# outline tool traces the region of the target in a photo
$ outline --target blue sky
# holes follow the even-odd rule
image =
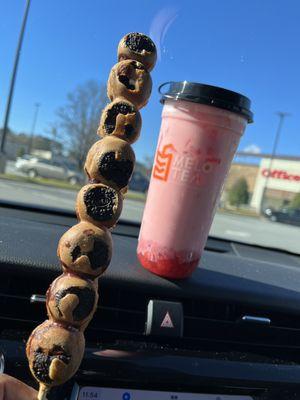
[[[117,1],[85,0],[32,0],[26,33],[19,68],[10,122],[11,128],[17,131],[30,131],[35,102],[41,102],[41,107],[36,132],[46,134],[47,128],[55,119],[55,110],[65,102],[66,94],[78,85],[90,79],[106,82],[111,67],[116,61],[116,48],[119,40],[126,32],[137,31],[148,33],[158,13],[163,11],[171,19],[176,14],[176,18],[170,26],[160,46],[162,56],[153,73],[153,94],[147,107],[142,110],[143,128],[141,139],[134,145],[138,160],[154,152],[160,125],[161,106],[157,89],[160,83],[171,80],[188,80],[217,85],[241,92],[251,98],[255,115],[255,124],[249,125],[240,145],[241,149],[253,144],[270,153],[278,120],[275,112],[279,110],[291,113],[284,126],[278,152],[300,156],[300,2],[296,0],[252,0],[248,2],[240,0],[184,0],[180,1],[138,0]],[[2,125],[10,75],[25,1],[21,0],[0,1],[0,126]],[[162,27],[154,25],[154,32],[158,35]]]

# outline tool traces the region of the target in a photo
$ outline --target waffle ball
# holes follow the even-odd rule
[[[135,160],[135,155],[130,145],[124,140],[114,137],[106,137],[101,140],[97,141],[90,149],[88,153],[84,168],[89,180],[99,182],[115,188],[116,190],[120,190],[128,185],[130,179],[133,172]]]
[[[135,142],[139,137],[141,129],[142,122],[140,113],[133,104],[128,101],[124,99],[120,98],[115,100],[107,105],[105,109],[103,110],[98,131],[98,135],[104,137],[109,135],[118,137],[126,141],[131,144]]]
[[[141,33],[130,33],[124,36],[119,43],[118,48],[118,60],[130,59],[138,61],[143,64],[150,71],[154,68],[155,62],[156,64],[157,54],[156,47],[153,41],[147,36]]]
[[[112,255],[112,240],[110,232],[105,228],[99,228],[88,222],[83,222],[83,221],[71,227],[61,238],[58,245],[57,253],[65,272],[72,271],[77,274],[95,278],[104,273],[110,262]]]
[[[152,80],[150,75],[144,66],[144,65],[136,61],[130,60],[123,60],[116,64],[112,69],[109,76],[107,87],[107,94],[111,101],[112,101],[120,97],[124,98],[134,104],[139,109],[146,105],[151,94],[152,86]]]
[[[80,364],[83,357],[85,344],[83,333],[72,327],[64,327],[54,322],[47,320],[36,328],[32,333],[27,343],[26,352],[31,371],[36,380],[49,387],[56,386],[62,384],[72,377],[76,372]]]
[[[78,328],[88,323],[92,318],[97,306],[98,298],[98,286],[97,281],[95,282],[69,274],[63,274],[53,281],[47,292],[47,300],[46,302],[48,315],[50,319],[63,324],[74,326]]]
[[[87,221],[101,228],[103,226],[109,228],[111,228],[116,225],[122,210],[123,200],[121,193],[110,187],[103,184],[89,184],[82,187],[78,194],[76,204],[76,211],[78,218],[82,221]]]

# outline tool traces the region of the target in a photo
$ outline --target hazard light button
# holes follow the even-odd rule
[[[173,302],[158,300],[150,300],[148,304],[147,311],[146,335],[155,335],[164,336],[181,337],[183,333],[183,311],[182,304],[178,302]]]

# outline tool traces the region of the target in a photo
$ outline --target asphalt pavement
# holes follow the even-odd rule
[[[220,213],[216,213],[210,233],[213,236],[229,239],[235,241],[250,243],[274,248],[283,249],[300,254],[300,227],[297,227],[284,224],[271,222],[265,219]],[[18,182],[6,180],[0,180],[0,200],[5,200],[38,205],[46,207],[73,210],[75,205],[76,191],[69,190],[22,182]],[[144,202],[125,199],[122,215],[122,219],[137,222],[141,222],[144,206]]]
[[[0,200],[9,201],[15,201],[19,203],[29,204],[46,207],[71,211],[74,211],[75,207],[75,201],[78,191],[65,189],[39,184],[0,179]],[[139,222],[141,221],[144,205],[141,201],[137,201],[126,199],[123,206],[122,218],[128,220]]]

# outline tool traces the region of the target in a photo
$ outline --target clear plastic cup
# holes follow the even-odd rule
[[[212,86],[186,82],[168,82],[169,89],[162,97],[163,106],[161,127],[147,199],[140,231],[137,254],[142,265],[155,274],[169,278],[180,279],[189,276],[199,263],[219,200],[223,185],[236,150],[247,123],[252,121],[249,99],[237,93]]]

